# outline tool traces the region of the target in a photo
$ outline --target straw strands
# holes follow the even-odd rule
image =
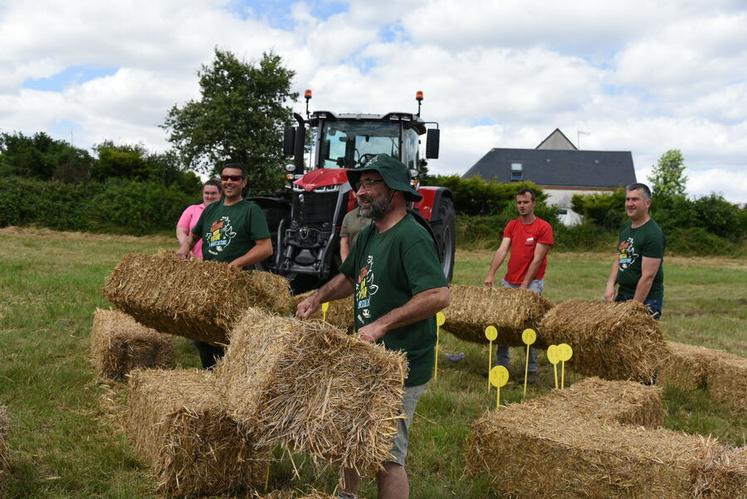
[[[747,497],[747,447],[732,449],[715,449],[710,459],[700,470],[693,493],[694,498],[742,498]]]
[[[260,307],[280,314],[289,314],[292,304],[288,285],[285,279],[277,275],[265,272],[246,272],[222,263],[195,260],[178,261],[171,252],[164,252],[154,255],[131,253],[126,255],[106,280],[103,293],[115,306],[131,315],[141,323],[164,333],[179,335],[210,343],[225,343],[231,328],[243,311],[252,306]]]
[[[328,324],[316,321],[308,322],[268,315],[256,309],[250,309],[233,331],[226,355],[218,364],[216,375],[220,384],[226,391],[226,399],[233,417],[255,431],[258,444],[265,445],[285,444],[295,451],[306,452],[313,458],[364,471],[377,469],[389,454],[401,412],[406,363],[403,353],[386,351],[382,346],[363,342]]]
[[[174,355],[172,337],[161,334],[136,322],[133,318],[120,311],[96,309],[94,316],[91,334],[91,359],[98,376],[105,379],[120,380],[129,372],[136,368],[166,368],[173,367]]]
[[[495,288],[485,289],[481,287],[462,285],[451,285],[450,290],[450,306],[444,310],[446,318],[444,328],[462,340],[478,343],[487,343],[484,332],[487,326],[494,325],[498,331],[497,343],[513,346],[522,346],[521,332],[527,328],[536,328],[541,318],[552,306],[550,302],[536,293],[525,289]],[[548,343],[544,342],[542,334],[539,330],[536,346],[543,349]]]
[[[715,441],[662,429],[650,429],[639,426],[623,425],[602,414],[590,416],[588,405],[578,412],[573,403],[580,399],[570,395],[563,410],[552,399],[564,393],[557,390],[548,395],[522,404],[514,404],[497,411],[489,411],[474,424],[468,439],[466,459],[469,473],[485,475],[499,493],[524,497],[652,497],[677,498],[691,496],[697,475],[715,448],[721,448]]]
[[[204,371],[182,370],[137,370],[130,375],[127,405],[124,415],[124,428],[138,452],[151,464],[156,476],[159,493],[169,495],[214,495],[263,482],[269,454],[267,450],[256,450],[246,431],[228,416],[216,390],[212,374]]]
[[[340,329],[349,333],[353,333],[354,323],[353,303],[351,298],[330,301],[325,320],[329,323]],[[300,302],[316,291],[309,291],[309,292],[294,296],[294,310]],[[308,320],[322,320],[323,315],[321,308],[311,316]]]
[[[0,497],[2,497],[6,484],[6,476],[10,467],[8,459],[8,449],[7,444],[10,427],[10,422],[5,405],[0,407]]]
[[[597,376],[607,379],[630,379],[638,381],[649,381],[668,356],[668,350],[658,323],[641,303],[633,301],[615,303],[575,300],[571,300],[553,307],[543,318],[539,326],[541,335],[548,344],[569,343],[573,349],[573,357],[568,363],[576,371],[586,375]]]
[[[334,496],[315,490],[308,492],[304,492],[297,490],[277,490],[265,495],[256,494],[256,499],[334,499],[338,496]]]
[[[707,387],[713,398],[731,406],[742,414],[747,414],[747,358],[741,357],[723,352],[719,353],[708,366],[707,377]]]

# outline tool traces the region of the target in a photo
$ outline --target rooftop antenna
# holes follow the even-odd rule
[[[416,100],[418,103],[418,110],[416,115],[420,118],[421,107],[422,101],[424,97],[424,95],[422,90],[418,90],[417,92],[416,90]]]
[[[309,101],[311,100],[312,96],[312,90],[308,88],[304,91],[304,96],[306,104],[306,117],[308,121],[310,115],[309,110]]]
[[[587,135],[587,136],[591,135],[590,132],[580,131],[582,130],[577,130],[577,139],[578,149],[581,150],[581,135]]]

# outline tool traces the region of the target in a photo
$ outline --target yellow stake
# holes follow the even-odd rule
[[[533,329],[529,328],[522,331],[522,340],[527,346],[525,361],[524,385],[523,396],[525,400],[527,392],[528,374],[528,366],[530,350],[530,346],[535,343],[536,339],[536,333]]]
[[[497,388],[496,405],[497,410],[500,406],[500,388],[506,385],[509,378],[509,374],[507,369],[503,366],[498,365],[500,366],[496,366],[490,370],[488,379],[489,383]]]
[[[440,336],[440,328],[445,322],[445,314],[439,311],[436,315],[437,333],[437,338],[435,350],[434,376],[434,381],[437,381],[438,367],[439,348]]]
[[[559,361],[558,354],[558,345],[550,345],[547,350],[546,355],[549,362],[553,365],[554,375],[554,383],[555,389],[559,389],[558,378],[557,365]]]
[[[485,335],[489,342],[489,362],[488,373],[490,373],[492,369],[492,345],[493,341],[497,338],[497,330],[495,326],[491,325],[486,327],[485,331]],[[491,384],[490,379],[488,379],[488,392],[490,389]]]
[[[558,345],[558,357],[561,362],[561,381],[560,390],[564,389],[564,372],[565,362],[569,360],[573,356],[573,351],[571,346],[565,343],[561,343],[563,344]]]
[[[270,468],[270,462],[268,461],[266,468],[265,482],[264,486],[264,490],[267,491],[268,489],[269,484]]]
[[[323,321],[326,321],[326,317],[329,306],[329,302],[325,302],[321,304],[321,308],[323,316]]]

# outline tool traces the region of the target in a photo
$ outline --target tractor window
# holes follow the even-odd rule
[[[395,123],[375,122],[333,121],[324,123],[320,143],[320,167],[327,168],[349,168],[359,164],[369,157],[383,153],[388,154],[399,159],[400,124]]]

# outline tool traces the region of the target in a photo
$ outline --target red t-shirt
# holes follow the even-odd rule
[[[511,239],[511,247],[507,273],[504,278],[508,283],[516,285],[521,284],[532,261],[537,242],[551,247],[553,243],[553,233],[551,225],[547,222],[537,217],[531,224],[523,224],[519,218],[510,221],[504,230],[503,237]],[[547,264],[547,259],[545,255],[533,280],[543,279]]]

